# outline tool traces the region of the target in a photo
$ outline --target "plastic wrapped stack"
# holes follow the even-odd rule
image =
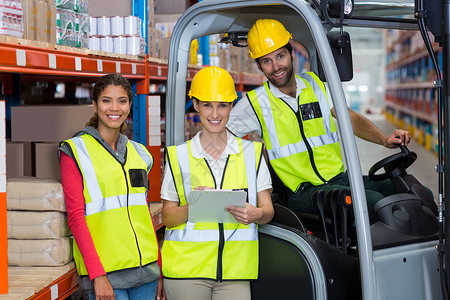
[[[145,41],[141,36],[141,19],[135,16],[104,16],[100,17],[90,17],[90,28],[89,49],[106,52],[110,52],[127,55],[145,55]]]
[[[31,177],[24,177],[22,178],[9,178],[7,184],[7,219],[8,241],[8,264],[11,266],[30,267],[39,266],[62,266],[67,264],[72,261],[72,241],[67,223],[67,218],[62,187],[61,183],[57,180],[45,179],[39,179]]]
[[[22,0],[0,0],[0,35],[6,35],[18,37],[23,37],[24,28],[23,27],[23,19]]]
[[[56,36],[56,44],[82,48],[88,48],[89,40],[90,25],[88,11],[88,0],[56,0],[55,4],[57,12],[56,15],[56,25],[57,29]]]

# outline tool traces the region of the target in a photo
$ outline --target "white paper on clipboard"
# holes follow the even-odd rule
[[[234,217],[229,212],[225,211],[225,206],[232,206],[245,207],[247,195],[247,191],[217,190],[194,190],[189,193],[189,198],[188,221],[192,222],[211,223],[238,223]]]

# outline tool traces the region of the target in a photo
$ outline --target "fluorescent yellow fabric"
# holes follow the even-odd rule
[[[258,272],[258,251],[257,224],[246,225],[230,223],[223,224],[211,223],[195,223],[187,222],[179,226],[166,229],[166,236],[162,251],[162,267],[164,276],[170,278],[205,278],[219,281],[226,280],[243,280],[256,279]],[[190,141],[180,146],[172,146],[167,148],[167,161],[170,165],[181,206],[188,204],[188,192],[199,186],[206,186],[219,189],[247,189],[250,183],[256,187],[256,174],[261,158],[263,144],[237,139],[240,151],[237,155],[229,155],[222,182],[222,186],[216,186],[215,181],[206,160],[194,158],[191,153]],[[243,149],[253,144],[252,151],[256,162],[252,167],[244,158]],[[180,166],[182,157],[186,157],[189,163],[189,170],[185,170]],[[248,167],[254,168],[254,178],[247,178],[246,171]],[[256,205],[256,193],[247,197],[250,204]],[[192,184],[188,187],[189,191],[185,191],[186,181],[189,177]]]
[[[127,268],[143,266],[156,261],[158,256],[158,247],[156,237],[146,199],[147,187],[141,184],[133,187],[130,181],[130,170],[139,170],[145,180],[152,163],[151,155],[142,145],[129,141],[127,145],[127,156],[124,166],[117,160],[101,145],[90,135],[86,134],[66,141],[70,146],[83,177],[83,191],[85,202],[85,218],[97,252],[106,273]],[[74,240],[73,253],[79,275],[88,275],[87,270],[80,252]]]
[[[336,129],[329,110],[324,86],[314,73],[310,72],[301,77],[296,75],[304,81],[307,88],[302,90],[298,100],[299,106],[298,116],[283,99],[275,98],[270,91],[267,82],[261,87],[247,94],[262,127],[262,134],[269,156],[270,162],[277,174],[287,187],[296,192],[303,182],[309,182],[315,185],[319,185],[344,171]],[[302,114],[302,105],[311,107],[320,108],[320,114],[316,109],[314,117],[304,120]],[[312,161],[316,165],[317,173],[313,168]],[[301,131],[303,130],[306,140],[302,136]],[[308,151],[309,144],[311,152]],[[322,178],[318,177],[318,172]]]

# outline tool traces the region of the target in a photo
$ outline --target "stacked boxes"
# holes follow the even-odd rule
[[[230,44],[218,44],[218,66],[219,66],[229,71],[241,71],[247,73],[258,73],[259,71],[253,59],[248,56],[248,47],[237,47]],[[215,52],[211,51],[213,49],[210,41],[210,64],[212,65],[211,59],[214,59]],[[217,39],[215,39],[215,43],[219,43]]]
[[[149,40],[153,39],[157,45],[157,50],[156,55],[152,55],[149,53],[150,56],[166,60],[168,60],[169,52],[170,38],[172,34],[175,25],[177,21],[181,14],[167,14],[163,15],[154,15],[155,28],[149,27]],[[155,14],[157,10],[155,5]],[[152,37],[150,34],[151,31]]]
[[[23,36],[24,29],[23,24],[23,16],[22,1],[20,0],[12,1],[0,0],[0,35],[8,35],[22,38]]]
[[[23,20],[24,32],[23,37],[27,39],[32,40],[54,44],[56,43],[56,8],[54,4],[43,0],[22,0],[23,12]]]
[[[89,120],[93,113],[91,105],[26,105],[11,107],[11,123],[12,127],[11,136],[11,142],[7,142],[6,149],[8,157],[7,162],[7,168],[11,173],[8,172],[8,177],[35,176],[39,178],[59,179],[60,175],[59,164],[56,152],[60,142],[72,137],[77,132],[84,127]],[[53,125],[58,123],[58,127]]]
[[[161,146],[161,101],[160,96],[156,95],[148,96],[148,146]]]
[[[151,57],[155,58],[159,58],[160,56],[160,42],[162,38],[162,32],[152,27],[148,27],[148,55]]]
[[[209,61],[211,66],[220,66],[219,48],[219,44],[220,38],[219,34],[209,35]]]
[[[76,47],[87,48],[89,42],[90,22],[88,12],[88,5],[87,0],[56,0],[55,7],[56,5],[56,44]]]

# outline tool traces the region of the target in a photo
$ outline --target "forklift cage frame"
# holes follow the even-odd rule
[[[230,32],[247,31],[258,18],[278,18],[293,35],[293,39],[301,42],[309,52],[312,70],[316,70],[320,58],[339,124],[338,129],[343,150],[343,155],[349,175],[358,241],[358,249],[363,299],[377,299],[375,267],[366,199],[358,153],[344,93],[338,72],[327,38],[326,33],[330,26],[323,22],[318,14],[309,3],[303,0],[230,0],[226,1],[216,0],[201,1],[188,9],[179,19],[173,31],[170,43],[166,101],[166,142],[167,146],[184,143],[184,111],[186,95],[186,79],[190,44],[193,39],[213,34]],[[353,17],[344,20],[344,26],[368,27],[376,28],[418,30],[417,22],[411,19],[364,17],[357,17],[355,12]],[[392,11],[384,3],[382,8],[395,15],[404,12],[414,14],[414,8],[409,5],[392,6]],[[319,300],[326,298],[326,278],[317,278],[319,283],[315,288]],[[276,231],[278,235],[283,235],[283,230],[270,225],[261,225],[260,232]],[[316,254],[310,252],[311,258]],[[312,268],[320,268],[320,264]]]

